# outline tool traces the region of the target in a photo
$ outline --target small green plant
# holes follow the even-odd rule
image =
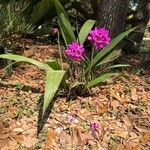
[[[0,2],[0,45],[9,49],[12,47],[13,47],[14,42],[13,40],[15,36],[15,34],[22,33],[32,33],[34,28],[34,26],[30,23],[27,22],[27,18],[25,17],[25,13],[24,13],[26,8],[28,7],[29,3],[29,2],[21,0],[17,1],[16,0],[13,0],[9,1],[4,1]]]

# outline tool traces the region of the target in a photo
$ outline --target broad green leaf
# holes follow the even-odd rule
[[[26,62],[37,66],[41,69],[46,70],[54,70],[48,65],[33,59],[18,55],[12,54],[2,54],[1,53],[0,58],[13,60],[19,62]]]
[[[45,62],[47,63],[45,64],[47,64],[54,70],[61,70],[61,66],[60,65],[56,60],[49,60]]]
[[[44,18],[42,17],[46,17],[44,19],[48,16],[47,14],[49,13],[49,18],[51,18],[55,16],[56,12],[54,10],[54,5],[52,0],[42,0],[38,2],[32,9],[31,15],[30,18],[30,22],[34,23],[35,24],[41,20]]]
[[[58,71],[48,71],[46,76],[45,91],[44,96],[43,111],[43,116],[44,114],[47,109],[49,105],[56,93],[62,80],[65,73],[65,71],[60,70]]]
[[[78,40],[80,44],[83,44],[87,38],[87,36],[88,36],[90,31],[96,22],[95,20],[87,20],[83,25],[81,28],[79,33],[78,36],[77,40]]]
[[[124,36],[125,37],[135,29],[136,28],[132,28],[132,29],[126,31],[122,33],[115,38],[111,41],[110,45],[107,46],[98,53],[93,59],[91,63],[92,64],[89,64],[86,70],[86,72],[92,67],[102,60],[105,56],[106,55],[111,52],[116,45],[123,40]]]
[[[65,39],[63,39],[67,41],[67,45],[68,44],[73,41],[76,41],[76,38],[74,33],[70,22],[67,14],[65,10],[61,4],[58,0],[54,0],[54,2],[56,9],[58,17],[60,28],[64,38],[65,35]]]
[[[58,24],[60,28],[63,39],[66,47],[68,46],[66,37],[65,36],[64,32],[61,26],[59,21],[58,20]]]
[[[118,75],[118,73],[106,73],[104,74],[103,74],[96,78],[90,81],[87,85],[88,88],[90,88],[90,87],[98,85],[100,83],[105,81],[111,77],[114,76]]]
[[[27,11],[28,13],[27,15],[30,17],[29,20],[31,23],[34,23],[34,25],[40,25],[48,21],[51,21],[57,14],[55,10],[54,1],[56,0],[32,0],[30,3],[29,7]],[[62,5],[63,4],[65,4],[69,1],[67,0],[61,0]]]
[[[121,55],[121,50],[116,50],[112,51],[98,63],[95,67],[98,67],[99,66],[107,63],[113,61]]]
[[[69,20],[68,14],[67,13],[62,5],[59,0],[53,0],[55,5],[56,9],[58,15],[62,13],[64,14],[67,20]]]
[[[67,44],[72,43],[70,42],[76,41],[76,38],[73,31],[72,27],[70,23],[66,18],[64,15],[65,14],[60,14],[60,18],[62,19],[59,19],[59,23],[61,27],[59,28],[63,31],[60,32],[64,32],[61,34],[64,34],[65,38],[65,39],[67,42]]]

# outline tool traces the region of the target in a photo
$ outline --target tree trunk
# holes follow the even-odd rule
[[[111,38],[113,38],[115,37],[124,30],[125,26],[125,22],[127,15],[128,6],[129,0],[100,0],[99,3],[98,20],[98,25],[102,27],[104,27],[110,30],[110,34]]]
[[[133,20],[132,18],[131,22],[127,22],[127,23],[132,26],[130,27],[135,27],[139,26],[136,30],[129,35],[129,39],[137,44],[134,44],[130,42],[125,44],[124,46],[124,50],[128,53],[138,53],[140,50],[141,45],[145,30],[149,20],[150,12],[150,0],[140,0],[138,4],[138,6],[137,10],[133,16]]]
[[[147,1],[149,0],[141,0],[139,3],[139,8],[137,12],[137,17],[139,17],[139,21],[132,24],[133,27],[139,26],[141,27],[137,28],[136,32],[133,34],[132,34],[130,38],[136,42],[138,46],[137,47],[137,48],[141,48],[140,47],[144,34],[145,30],[149,20],[149,12],[148,3],[150,3],[150,2]]]

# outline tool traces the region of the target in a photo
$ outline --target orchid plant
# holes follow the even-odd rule
[[[89,64],[92,62],[93,58],[96,54],[96,53],[102,49],[106,46],[110,44],[110,41],[109,32],[107,29],[98,27],[93,28],[95,29],[89,31],[89,34],[87,38],[89,40],[93,47],[91,51],[91,55],[89,59],[87,55],[86,57],[86,50],[84,47],[84,45],[76,41],[74,41],[69,44],[68,44],[67,48],[64,52],[65,55],[68,59],[70,63],[71,60],[69,71],[70,69],[71,74],[68,75],[72,78],[70,85],[72,85],[73,89],[76,86],[83,85],[83,88],[87,88],[89,81],[91,81],[93,80],[93,76],[91,75],[96,75],[92,69],[92,66],[86,73],[86,68],[88,63]],[[93,26],[95,22],[93,20]],[[81,91],[80,89],[80,95],[82,92]]]

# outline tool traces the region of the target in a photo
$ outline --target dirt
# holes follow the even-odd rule
[[[139,67],[142,60],[140,56],[137,55],[121,57],[119,61],[130,64],[132,66],[121,71],[125,74],[125,76],[111,79],[107,83],[92,89],[92,95],[83,97],[78,96],[76,100],[68,101],[65,96],[58,96],[55,101],[50,111],[45,118],[45,123],[39,135],[37,130],[41,127],[40,120],[38,120],[44,88],[44,71],[40,70],[36,67],[28,64],[20,63],[14,65],[13,72],[10,77],[5,70],[1,69],[0,72],[0,144],[0,150],[60,150],[130,150],[150,150],[150,74],[149,70],[145,69]],[[26,40],[26,45],[29,47],[32,58],[41,61],[45,61],[50,58],[57,58],[57,46],[50,45],[42,43],[34,42],[31,40]],[[97,124],[95,128],[91,128],[93,124]]]

